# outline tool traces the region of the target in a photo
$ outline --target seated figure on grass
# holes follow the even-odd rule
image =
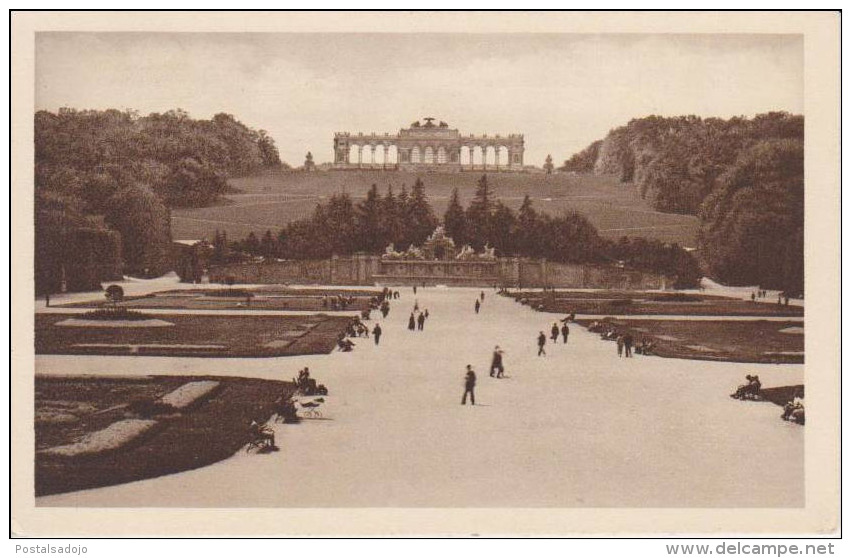
[[[271,428],[264,424],[259,423],[257,420],[253,420],[249,426],[249,430],[253,441],[262,441],[264,446],[275,446],[275,435]]]
[[[805,419],[805,415],[803,395],[799,392],[796,392],[792,400],[788,402],[784,405],[784,411],[780,418],[800,424],[804,424]]]
[[[761,384],[758,375],[746,375],[747,383],[739,386],[735,392],[730,396],[739,399],[759,399],[760,397]]]
[[[346,335],[341,334],[337,341],[337,346],[341,352],[351,352],[356,344],[344,336]]]

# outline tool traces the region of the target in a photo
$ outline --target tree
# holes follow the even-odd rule
[[[742,285],[760,284],[765,287],[798,290],[803,289],[803,224],[804,168],[803,141],[794,139],[760,141],[741,155],[734,166],[720,179],[720,187],[707,198],[701,209],[701,226],[698,239],[699,246],[713,276],[722,281]]]
[[[358,248],[369,253],[376,253],[383,249],[386,244],[382,232],[382,202],[379,196],[376,183],[372,185],[365,199],[357,205],[356,212],[356,235]]]
[[[453,239],[456,245],[460,246],[467,243],[467,221],[464,209],[460,202],[458,190],[456,186],[453,190],[448,207],[444,215],[443,221],[447,235]]]
[[[491,196],[487,178],[487,175],[483,175],[478,182],[476,191],[473,198],[468,207],[466,213],[468,230],[467,231],[468,241],[474,249],[481,250],[491,236],[492,218],[494,206]]]
[[[537,256],[541,246],[540,221],[539,217],[535,209],[533,208],[530,196],[526,194],[519,210],[517,222],[517,237],[515,241],[515,247],[518,252],[528,256]]]
[[[433,232],[439,222],[427,198],[423,181],[418,177],[412,189],[407,206],[406,217],[407,228],[409,233],[406,241],[415,245],[421,245],[424,240]]]
[[[113,285],[108,286],[105,292],[105,296],[108,301],[112,303],[113,310],[116,310],[118,308],[118,304],[122,302],[124,298],[124,291],[122,287],[118,285],[113,284]]]
[[[260,243],[256,236],[252,230],[247,237],[243,245],[243,250],[249,254],[253,255],[257,255],[260,251]]]
[[[123,188],[110,199],[108,212],[105,218],[108,225],[120,233],[122,240],[124,262],[128,273],[149,276],[159,275],[169,270],[169,255],[171,247],[170,212],[151,190],[143,185],[132,184]]]
[[[260,247],[259,251],[262,256],[270,259],[275,257],[278,251],[277,240],[272,234],[271,230],[267,230],[260,242]]]
[[[548,154],[545,160],[544,165],[543,167],[546,172],[546,174],[552,174],[554,168],[552,156]]]
[[[381,235],[385,243],[393,243],[398,249],[404,239],[404,230],[402,209],[393,191],[392,185],[388,185],[387,192],[381,203]]]
[[[313,160],[312,152],[308,151],[305,158],[304,167],[304,171],[311,171],[315,170],[315,164]]]

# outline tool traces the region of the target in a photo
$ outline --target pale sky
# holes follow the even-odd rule
[[[633,118],[650,115],[749,116],[778,109],[803,114],[803,39],[798,35],[378,34],[190,33],[38,33],[36,40],[36,109],[55,110],[64,106],[81,109],[132,108],[144,114],[182,108],[196,118],[209,118],[217,112],[228,112],[252,128],[267,130],[276,141],[283,160],[297,167],[310,149],[318,162],[331,161],[334,131],[394,133],[425,115],[435,117],[466,134],[525,133],[526,163],[540,166],[549,152],[558,163]]]

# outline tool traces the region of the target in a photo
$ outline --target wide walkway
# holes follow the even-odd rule
[[[424,332],[409,332],[405,325],[415,297],[407,287],[401,300],[394,301],[379,348],[362,339],[353,353],[268,359],[204,359],[200,358],[37,356],[37,372],[55,374],[220,374],[289,379],[305,364],[331,391],[324,419],[276,426],[281,452],[264,455],[239,453],[225,461],[197,470],[119,486],[40,498],[38,506],[312,507],[770,507],[803,506],[804,428],[779,420],[780,408],[772,404],[738,402],[727,397],[747,373],[758,372],[766,387],[803,381],[803,366],[717,363],[645,357],[618,360],[614,346],[574,325],[567,345],[548,343],[546,357],[536,357],[535,337],[559,316],[535,312],[489,290],[479,316],[472,311],[477,289],[421,289],[416,298],[431,313]],[[478,373],[477,406],[460,406],[465,364],[472,364]],[[495,343],[505,349],[506,380],[488,378],[487,369]]]

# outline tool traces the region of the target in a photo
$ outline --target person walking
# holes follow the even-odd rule
[[[494,350],[492,361],[490,369],[490,377],[502,378],[504,373],[503,360],[503,352],[497,344]]]
[[[564,323],[561,328],[561,332],[563,339],[563,344],[567,344],[569,332],[569,327],[568,329],[567,323]]]
[[[469,363],[466,367],[465,384],[465,389],[462,400],[462,405],[466,405],[467,394],[471,395],[470,396],[471,405],[475,405],[475,401],[474,390],[476,383],[476,377],[475,373]]]
[[[419,310],[419,305],[417,300],[415,298],[415,303],[413,308],[414,312],[418,312]]]
[[[624,345],[624,339],[623,335],[619,334],[618,334],[616,339],[617,351],[618,357],[622,357],[623,353]]]
[[[475,313],[478,314],[480,310],[481,305],[479,299],[476,299],[474,307],[475,309]]]
[[[420,332],[424,330],[425,317],[424,313],[420,313],[417,318],[417,328]]]
[[[413,311],[410,315],[408,324],[408,328],[410,331],[414,331],[416,327],[415,317]]]
[[[417,295],[417,287],[415,284],[413,287],[413,294]]]
[[[554,343],[557,343],[557,340],[559,336],[559,328],[557,324],[558,323],[554,323],[551,329],[551,338]]]
[[[380,338],[382,334],[382,330],[380,326],[380,324],[376,323],[375,327],[373,329],[373,336],[375,344],[377,347],[379,344]]]
[[[424,311],[424,315],[427,320],[429,316],[429,312],[427,308]]]
[[[537,339],[538,347],[539,347],[537,355],[538,356],[546,355],[545,349],[546,341],[546,337],[543,331],[540,331],[539,335]]]
[[[481,291],[480,294],[480,298],[482,302],[483,302],[485,298],[485,294],[484,291]]]
[[[632,351],[633,339],[632,334],[628,333],[623,336],[624,350],[624,354],[625,358],[632,358]]]

